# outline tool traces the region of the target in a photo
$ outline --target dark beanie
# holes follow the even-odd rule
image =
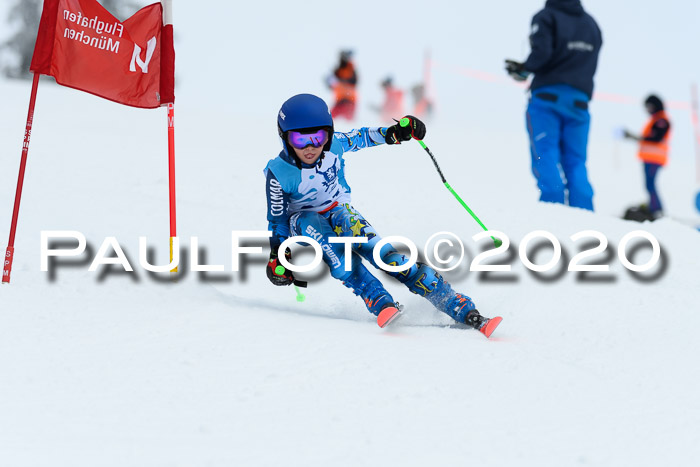
[[[654,109],[652,113],[655,113],[659,111],[664,110],[664,106],[662,101],[661,100],[658,96],[652,94],[647,97],[645,101],[645,105],[649,105]]]

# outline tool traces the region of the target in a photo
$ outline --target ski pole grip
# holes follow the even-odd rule
[[[399,121],[399,125],[402,127],[406,127],[410,125],[410,119],[406,117],[404,117]],[[426,146],[425,145],[422,141],[423,140],[418,140],[417,138],[413,137],[415,139],[420,143],[423,148],[427,150]]]
[[[283,265],[279,265],[274,270],[275,274],[280,275],[280,276],[285,274],[286,270]],[[308,284],[306,281],[295,280],[294,279],[293,284],[299,287],[306,288]]]

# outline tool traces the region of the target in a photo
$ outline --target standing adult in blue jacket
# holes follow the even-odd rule
[[[530,87],[531,95],[526,114],[532,160],[532,169],[541,192],[540,201],[566,204],[567,198],[570,206],[593,210],[593,190],[587,176],[586,157],[590,117],[588,106],[593,90],[593,80],[602,43],[601,31],[593,18],[585,12],[579,0],[546,0],[545,8],[533,16],[530,35],[531,53],[524,63],[506,59],[506,70],[517,81],[525,81],[530,74],[535,74]]]

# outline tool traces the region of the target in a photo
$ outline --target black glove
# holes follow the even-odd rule
[[[266,269],[267,277],[275,286],[287,286],[294,283],[294,277],[292,271],[287,269],[279,263],[278,252],[274,251],[270,253],[269,260]],[[291,262],[291,254],[288,249],[285,254],[285,259],[289,262]]]
[[[414,116],[408,115],[404,117],[394,125],[387,128],[385,139],[386,144],[399,144],[403,141],[408,141],[412,138],[419,140],[423,139],[426,133],[426,128],[423,122]]]
[[[506,59],[505,62],[506,65],[505,68],[508,73],[511,77],[517,81],[525,81],[528,77],[531,74],[525,70],[523,63],[512,60]]]
[[[640,140],[641,138],[628,131],[629,130],[625,129],[623,131],[623,137],[627,139]]]

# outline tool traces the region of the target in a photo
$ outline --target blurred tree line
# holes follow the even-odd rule
[[[15,79],[31,79],[32,75],[29,70],[35,43],[43,5],[43,0],[15,0],[13,5],[10,9],[4,26],[0,28],[15,31],[10,37],[0,43],[0,70],[5,76]],[[138,4],[128,0],[98,0],[98,2],[117,18],[123,20],[131,15],[147,2],[140,1]]]

